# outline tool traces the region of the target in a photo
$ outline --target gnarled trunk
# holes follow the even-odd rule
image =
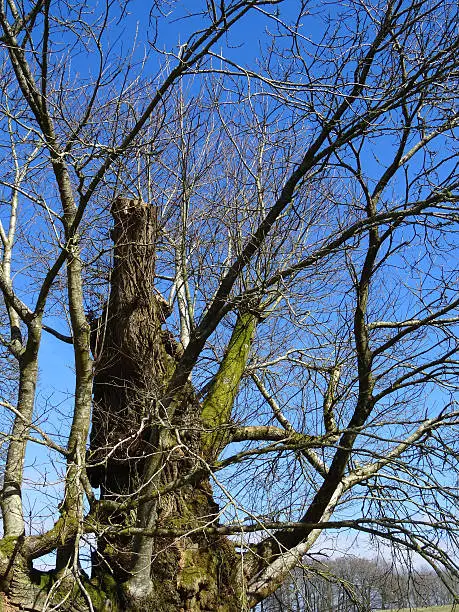
[[[26,538],[11,538],[10,549],[0,552],[0,569],[4,579],[5,606],[23,606],[27,609],[39,611],[53,607],[60,610],[90,610],[89,598],[94,610],[119,610],[217,612],[240,611],[242,607],[237,585],[238,557],[232,542],[221,535],[204,535],[196,529],[216,519],[219,509],[213,499],[210,482],[199,466],[199,457],[208,455],[201,417],[202,409],[190,382],[180,391],[178,407],[171,422],[164,422],[159,406],[181,350],[172,334],[163,328],[168,312],[164,301],[154,288],[157,226],[156,209],[137,200],[118,198],[112,206],[114,254],[110,296],[101,316],[92,320],[92,348],[95,360],[92,428],[87,456],[87,472],[91,486],[100,489],[100,501],[95,515],[97,547],[92,556],[92,575],[75,580],[71,573],[63,570],[46,573],[34,570],[29,552]],[[149,589],[132,590],[133,572],[137,566],[138,514],[141,507],[145,460],[153,454],[159,457],[156,489],[155,518],[151,523],[161,534],[152,536],[152,555],[147,561]],[[196,474],[176,487],[173,483],[192,473]],[[68,536],[58,522],[56,529],[62,529],[62,544]],[[188,532],[186,536],[176,537],[176,531]]]
[[[123,534],[100,535],[93,560],[94,577],[103,581],[107,573],[116,579],[125,609],[212,611],[241,609],[233,588],[236,555],[233,545],[223,537],[210,538],[197,534],[178,539],[165,536],[154,538],[149,572],[152,586],[149,596],[138,601],[131,588],[128,593],[121,586],[130,579],[136,560],[136,539],[127,532],[136,524],[137,513],[136,498],[141,496],[145,457],[155,453],[160,456],[158,486],[163,488],[194,469],[201,450],[200,407],[190,383],[180,394],[180,404],[172,423],[164,423],[159,406],[180,350],[171,333],[162,328],[168,309],[154,287],[157,225],[155,208],[138,201],[119,198],[112,206],[114,255],[110,297],[101,318],[94,325],[93,344],[96,361],[93,424],[89,457],[89,477],[93,486],[101,486],[101,500],[127,502],[128,509],[112,512],[104,518],[112,527],[117,525]],[[211,520],[218,512],[208,480],[202,478],[157,497],[154,526],[162,530],[195,529]]]

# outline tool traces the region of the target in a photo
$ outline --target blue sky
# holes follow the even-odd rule
[[[72,369],[72,348],[45,333],[40,354],[40,369],[39,392],[37,403],[37,415],[46,422],[46,428],[49,432],[65,435],[68,429],[71,409],[74,379]],[[239,63],[253,64],[259,56],[259,40],[265,36],[266,21],[259,14],[253,13],[242,21],[223,42],[224,52]],[[145,35],[144,26],[148,18],[145,4],[141,2],[133,2],[128,5],[129,15],[123,18],[122,22],[113,26],[106,36],[107,40],[115,42],[119,52],[127,53],[131,48],[131,42],[126,41],[138,30],[138,49],[135,54],[139,62],[148,46],[148,41]],[[179,44],[184,42],[195,26],[200,27],[199,19],[183,20],[171,19],[168,24],[163,20],[156,42],[157,47],[166,51],[176,51]],[[55,469],[59,472],[63,468],[61,460],[53,464],[49,462],[47,450],[31,443],[28,449],[27,462],[30,466],[27,473],[36,481],[36,475],[43,482],[56,479]],[[88,75],[97,56],[81,54],[73,61],[72,70],[81,75]],[[153,53],[145,66],[147,75],[154,75],[163,60],[163,56]],[[317,37],[321,33],[318,18],[307,18],[306,34]],[[31,503],[35,508],[41,504],[45,505],[49,502],[45,496],[41,497],[34,491],[30,497]],[[366,171],[376,172],[380,168],[379,164],[383,159],[376,160],[369,155]],[[282,11],[286,10],[288,16],[293,15],[296,2],[287,1],[281,5]],[[55,319],[51,318],[47,321],[53,325]],[[56,322],[56,326],[60,329],[61,323]],[[15,264],[20,267],[20,260]],[[387,152],[391,149],[388,143]],[[64,39],[62,45],[67,46]]]

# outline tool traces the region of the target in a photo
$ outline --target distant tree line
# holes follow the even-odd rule
[[[287,581],[260,606],[260,612],[367,612],[375,610],[447,605],[453,601],[452,591],[457,591],[458,584],[446,583],[442,580],[442,576],[429,569],[402,569],[384,560],[372,560],[361,558],[340,558],[323,564],[319,563],[295,570]]]

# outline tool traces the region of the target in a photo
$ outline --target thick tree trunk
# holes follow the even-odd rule
[[[5,550],[0,548],[0,573],[3,577],[2,590],[6,594],[5,605],[37,611],[52,608],[62,610],[90,611],[89,597],[94,610],[118,610],[214,612],[234,612],[244,609],[237,586],[238,556],[232,541],[220,536],[204,536],[195,530],[215,519],[219,509],[213,499],[211,486],[207,477],[198,477],[179,487],[170,486],[172,482],[195,470],[199,455],[208,456],[208,435],[202,435],[201,407],[190,383],[179,393],[180,402],[172,423],[165,423],[159,408],[162,396],[173,372],[181,349],[171,334],[162,328],[168,313],[163,300],[154,289],[157,225],[155,208],[139,201],[120,198],[112,206],[114,254],[110,296],[102,316],[92,321],[92,347],[95,359],[92,430],[87,458],[89,480],[93,487],[100,487],[101,506],[108,508],[98,514],[100,530],[93,560],[92,576],[78,579],[64,571],[45,573],[34,570],[23,537],[4,539]],[[152,527],[161,529],[161,537],[152,538],[151,554],[136,577],[132,575],[138,566],[136,539],[128,530],[139,524],[137,500],[142,496],[145,457],[157,453],[159,470],[157,487],[170,489],[155,499]],[[178,530],[189,530],[189,536],[177,538],[171,532]],[[147,588],[128,589],[146,577]]]
[[[142,494],[143,458],[153,453],[158,455],[158,485],[163,487],[192,470],[201,451],[200,420],[201,409],[190,384],[180,393],[181,403],[172,423],[164,423],[159,406],[181,348],[170,333],[162,329],[168,310],[154,288],[157,225],[155,208],[134,200],[119,198],[112,207],[114,256],[110,298],[103,314],[94,326],[93,344],[96,361],[93,424],[89,457],[91,484],[101,488],[101,499],[124,502]],[[215,611],[240,609],[232,573],[237,558],[233,545],[224,538],[211,539],[196,535],[179,539],[161,537],[152,539],[151,558],[140,560],[144,567],[138,571],[136,538],[126,535],[100,536],[94,560],[94,577],[102,579],[109,573],[119,585],[150,579],[151,584],[139,589],[119,589],[126,596],[123,605],[126,609]],[[158,497],[150,524],[161,529],[193,529],[210,521],[218,512],[208,480],[201,480]],[[125,528],[136,525],[137,509],[132,505],[130,511],[116,512],[107,517],[110,524]]]

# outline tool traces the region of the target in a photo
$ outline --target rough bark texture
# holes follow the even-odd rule
[[[193,469],[207,438],[202,435],[201,408],[190,383],[179,393],[180,402],[172,423],[164,423],[157,407],[173,372],[180,349],[170,332],[162,328],[167,314],[163,299],[155,291],[156,209],[137,200],[119,198],[112,206],[114,254],[110,296],[102,315],[92,320],[92,348],[95,359],[92,429],[87,457],[88,475],[91,485],[100,488],[100,500],[121,503],[138,498],[141,490],[144,459],[150,453],[161,453],[160,486],[166,485]],[[79,582],[65,571],[45,573],[34,570],[22,537],[3,540],[5,550],[0,549],[1,590],[5,593],[4,606],[39,611],[47,609],[90,611],[89,597],[94,610],[161,612],[231,612],[243,609],[236,586],[237,553],[231,541],[221,536],[208,537],[198,533],[179,538],[154,538],[150,577],[154,589],[145,599],[135,598],[124,586],[132,575],[135,558],[134,536],[116,534],[117,528],[126,530],[136,524],[137,506],[121,511],[117,508],[100,514],[100,528],[91,577],[80,576]],[[208,479],[203,478],[159,496],[155,526],[164,529],[195,529],[210,522],[218,512]],[[115,528],[109,535],[105,532],[107,527]],[[158,440],[158,447],[151,441]]]
[[[94,397],[89,474],[92,486],[101,487],[102,498],[129,494],[136,489],[138,476],[141,471],[138,458],[145,452],[145,429],[160,395],[165,373],[165,365],[159,340],[161,323],[157,301],[154,296],[155,252],[155,209],[138,202],[119,198],[113,205],[112,212],[115,222],[112,235],[115,244],[110,297],[101,317],[93,322],[92,347],[95,359]]]
[[[120,501],[138,493],[143,471],[143,456],[161,451],[163,458],[160,482],[164,486],[193,468],[201,443],[199,432],[200,407],[190,384],[182,393],[180,408],[175,412],[174,423],[166,424],[159,418],[158,404],[173,371],[179,348],[171,334],[162,328],[167,315],[165,305],[154,289],[156,240],[156,209],[135,200],[117,199],[112,209],[114,219],[113,240],[115,246],[110,298],[103,314],[94,326],[93,344],[96,361],[93,423],[89,459],[91,466],[89,473],[92,486],[101,486],[101,498]],[[223,538],[208,539],[200,535],[177,540],[161,538],[154,541],[151,569],[153,592],[150,600],[139,602],[125,600],[122,605],[126,608],[149,610],[181,610],[210,611],[240,609],[232,589],[235,554],[232,544]],[[162,496],[157,507],[157,526],[163,528],[194,528],[209,521],[218,511],[208,481],[201,481]],[[103,581],[108,572],[120,585],[128,579],[133,565],[133,539],[128,536],[99,538],[94,575]],[[132,509],[129,513],[111,514],[109,521],[122,527],[134,525],[136,514]],[[150,441],[161,438],[161,450]]]

